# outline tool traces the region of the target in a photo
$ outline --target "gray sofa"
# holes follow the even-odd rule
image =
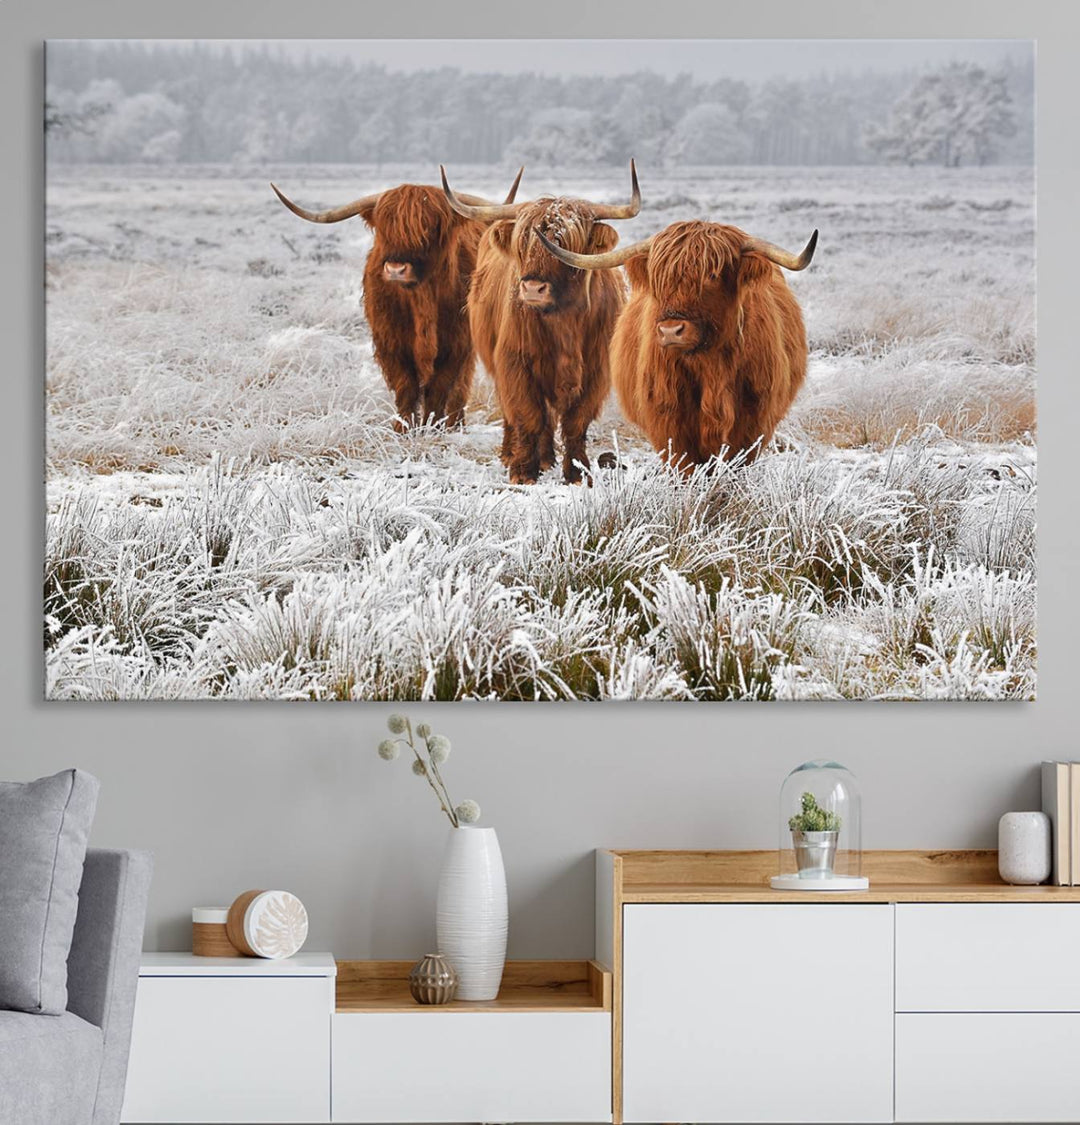
[[[68,1006],[61,1016],[0,1010],[0,1122],[21,1125],[117,1125],[122,1107],[134,1004],[152,864],[148,852],[88,849],[80,886],[74,936],[68,960]]]

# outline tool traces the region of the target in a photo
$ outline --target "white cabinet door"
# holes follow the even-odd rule
[[[609,1012],[433,1012],[339,1013],[334,1016],[333,1075],[333,1121],[352,1123],[449,1122],[611,1122],[611,1021]]]
[[[896,1121],[904,1122],[1080,1122],[1080,1014],[1054,1013],[986,1013],[898,1014],[896,1022]]]
[[[1049,1012],[1080,1011],[1080,903],[982,903],[978,904],[898,904],[896,908],[896,999],[898,1012]]]
[[[330,1121],[330,1050],[332,978],[144,977],[139,979],[123,1115],[124,1122],[155,1123],[310,1123]]]
[[[779,1122],[832,1123],[892,1121],[893,1101],[893,910],[890,905],[796,905],[629,905],[624,908],[623,991],[624,1115],[626,1122]]]

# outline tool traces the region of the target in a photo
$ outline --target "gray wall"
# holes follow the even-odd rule
[[[542,7],[462,0],[456,5],[403,0],[384,6],[289,0],[187,0],[182,6],[134,0],[8,0],[0,5],[0,104],[3,108],[0,184],[4,231],[0,320],[8,401],[2,417],[7,543],[1,552],[3,621],[0,776],[22,780],[78,763],[104,782],[94,843],[150,847],[158,856],[147,947],[183,948],[191,905],[223,903],[247,887],[277,885],[297,891],[312,912],[310,948],[357,956],[412,957],[431,944],[434,882],[444,830],[427,792],[402,762],[386,766],[372,752],[389,708],[370,705],[87,705],[42,703],[40,679],[41,227],[40,106],[43,37],[402,35],[530,35],[538,27],[565,35],[701,35],[1039,37],[1039,124],[1041,456],[1046,469],[1040,546],[1042,594],[1040,700],[1030,705],[441,705],[424,708],[424,717],[455,740],[450,776],[455,793],[476,797],[501,835],[511,888],[513,956],[574,957],[590,953],[593,847],[771,847],[778,785],[790,767],[806,757],[836,756],[860,774],[866,796],[864,842],[871,847],[964,847],[993,845],[998,814],[1037,803],[1036,764],[1042,756],[1076,754],[1077,562],[1080,552],[1074,485],[1080,372],[1070,342],[1077,314],[1066,258],[1077,256],[1077,135],[1070,108],[1078,94],[1071,5],[911,0],[902,5],[828,2],[742,5],[624,0],[606,5],[547,0]]]

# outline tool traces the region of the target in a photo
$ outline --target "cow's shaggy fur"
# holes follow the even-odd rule
[[[749,460],[770,440],[806,377],[807,339],[799,307],[778,266],[759,252],[743,249],[749,237],[736,227],[693,221],[673,224],[653,237],[646,252],[625,263],[631,286],[631,296],[616,326],[612,341],[612,364],[616,391],[625,416],[642,429],[659,452],[687,465],[702,463],[721,453],[726,458],[744,452]],[[685,322],[683,347],[661,347],[660,324]]]
[[[463,312],[484,224],[455,214],[438,188],[421,185],[404,185],[381,193],[376,203],[360,214],[374,232],[374,242],[364,269],[364,305],[378,363],[395,400],[401,425],[444,418],[449,426],[461,425],[472,382],[476,358]],[[417,280],[409,285],[384,279],[383,266],[386,261],[411,264]]]
[[[559,246],[581,253],[599,253],[613,248],[619,238],[612,227],[597,220],[589,202],[564,198],[543,198],[522,206],[516,218],[496,221],[481,238],[468,304],[473,340],[483,362],[494,381],[504,421],[502,458],[514,483],[530,483],[554,463],[554,430],[559,425],[563,442],[563,479],[576,484],[589,464],[586,447],[588,427],[599,413],[610,389],[609,340],[625,296],[623,280],[618,273],[585,274],[556,260],[534,236],[538,229]],[[523,303],[520,293],[522,280],[548,283],[550,302],[544,308]]]

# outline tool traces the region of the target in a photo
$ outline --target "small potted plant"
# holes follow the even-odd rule
[[[842,820],[838,814],[821,808],[812,792],[803,792],[801,799],[801,812],[790,817],[788,824],[791,834],[800,878],[826,878],[832,876]]]

